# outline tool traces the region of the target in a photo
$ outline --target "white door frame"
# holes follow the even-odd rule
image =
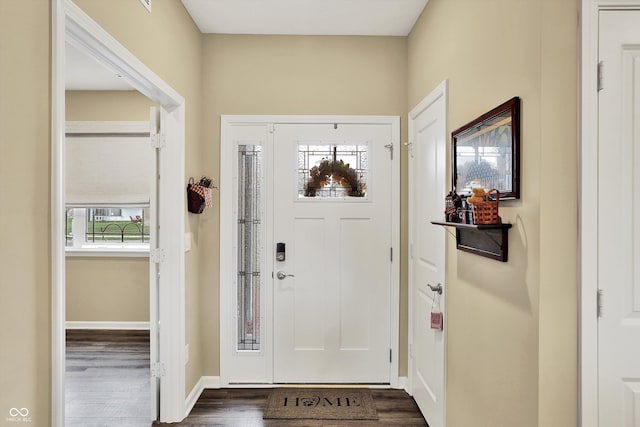
[[[598,176],[592,172],[598,169],[598,110],[597,73],[598,56],[599,12],[605,10],[640,9],[640,0],[581,0],[580,103],[580,170],[579,201],[580,205],[579,234],[580,259],[579,344],[579,423],[580,427],[598,427],[598,331],[597,310],[598,244],[597,233],[592,232],[598,228],[598,197],[593,197],[593,191],[598,188]]]
[[[52,90],[51,121],[51,263],[52,289],[52,426],[63,427],[65,418],[65,278],[64,183],[65,87],[65,42],[71,42],[80,50],[121,75],[134,88],[162,106],[166,144],[161,151],[158,167],[162,174],[159,186],[159,213],[163,221],[158,237],[162,243],[164,254],[159,296],[160,320],[164,326],[160,332],[159,358],[162,365],[161,421],[171,422],[180,421],[185,417],[185,382],[184,345],[185,340],[184,249],[185,196],[184,191],[185,99],[175,91],[133,55],[70,0],[55,0],[52,4]]]
[[[414,224],[414,211],[412,207],[412,203],[411,196],[416,185],[414,181],[414,168],[411,156],[411,147],[414,129],[414,122],[417,117],[436,101],[443,97],[445,98],[445,110],[449,107],[447,98],[448,88],[448,81],[444,80],[410,111],[408,123],[408,132],[410,144],[408,167],[409,173],[408,182],[409,180],[409,203],[408,230],[409,236],[415,235]],[[413,372],[413,359],[410,353],[413,342],[413,309],[414,305],[413,292],[414,275],[410,255],[409,260],[409,280],[408,303],[408,342],[409,346],[408,359],[408,385],[409,393],[413,395],[413,384],[411,372]],[[443,425],[446,426],[446,396],[447,374],[447,341],[448,332],[447,321],[446,296],[447,292],[443,292],[441,303],[445,306],[444,315],[444,327],[442,332],[444,344],[444,380],[443,391],[444,397],[442,402],[443,408]],[[445,244],[445,258],[444,262],[445,274],[445,285],[446,283],[447,257]],[[407,253],[411,254],[411,244],[412,240],[410,237],[408,243]],[[444,141],[448,140],[445,128],[445,134],[442,136]],[[447,122],[447,111],[445,111],[445,124]]]
[[[232,322],[234,308],[228,302],[234,300],[229,286],[224,285],[233,282],[232,278],[235,273],[231,268],[235,254],[229,250],[233,241],[232,233],[235,229],[232,219],[234,202],[233,197],[233,164],[235,160],[232,141],[229,136],[233,125],[270,124],[388,124],[392,126],[393,157],[392,162],[392,212],[391,216],[392,226],[392,247],[397,249],[396,254],[400,251],[400,118],[396,116],[344,116],[302,115],[298,116],[266,115],[222,115],[221,119],[220,190],[220,311],[220,372],[221,384],[226,387],[230,386],[228,376],[230,355],[234,351],[232,345],[235,327]],[[400,256],[395,256],[392,263],[390,301],[390,344],[393,356],[390,366],[390,387],[397,388],[399,384],[398,367],[399,341],[399,300]],[[269,314],[264,323],[265,328],[273,328],[273,319],[272,310],[268,310]],[[265,336],[273,338],[272,330],[268,330]],[[269,354],[270,360],[272,366],[273,354]],[[271,372],[271,383],[273,383],[273,372]]]

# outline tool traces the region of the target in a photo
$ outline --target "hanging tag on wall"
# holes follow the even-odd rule
[[[438,330],[443,330],[443,314],[440,309],[440,295],[435,293],[434,297],[432,301],[432,304],[430,318],[430,325],[431,329]]]
[[[443,330],[443,314],[440,312],[433,312],[432,310],[431,315],[431,328],[437,330]]]

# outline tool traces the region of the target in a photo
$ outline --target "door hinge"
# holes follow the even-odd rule
[[[386,148],[390,151],[390,155],[392,161],[393,160],[394,146],[393,142],[391,142],[391,143],[384,146]]]
[[[392,363],[392,349],[389,349],[389,363]]]
[[[597,293],[597,316],[598,318],[603,317],[603,290],[598,288]]]
[[[409,350],[408,348],[409,353],[409,357],[412,358],[413,358],[412,348],[412,344],[409,344]]]
[[[160,362],[155,362],[150,365],[151,376],[154,378],[160,378],[166,375],[166,371],[164,363]]]
[[[600,91],[603,89],[603,69],[604,65],[603,61],[599,61],[598,65],[597,66],[597,90]]]
[[[150,261],[156,263],[160,263],[164,262],[165,258],[165,254],[164,249],[160,248],[155,248],[150,251]]]
[[[393,262],[393,249],[391,246],[390,251],[390,261]]]
[[[414,257],[414,244],[412,243],[411,242],[409,250],[410,248],[409,254],[411,259],[412,258]]]
[[[164,134],[160,133],[154,133],[156,134],[151,134],[150,138],[151,142],[151,147],[154,148],[164,148],[166,144],[166,139]]]

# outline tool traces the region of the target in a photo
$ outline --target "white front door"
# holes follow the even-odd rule
[[[603,89],[599,93],[599,132],[598,153],[599,157],[598,264],[598,287],[601,294],[601,311],[598,324],[598,344],[599,426],[640,427],[640,11],[601,11],[599,53],[604,71]]]
[[[284,260],[273,260],[274,366],[274,383],[390,383],[390,355],[391,343],[390,318],[392,258],[398,258],[399,254],[392,255],[392,147],[386,147],[394,138],[390,124],[276,124],[274,128],[273,249],[277,250],[279,242],[284,245]]]
[[[409,194],[410,296],[409,342],[410,346],[409,376],[410,390],[420,409],[431,427],[441,427],[445,425],[445,333],[447,326],[445,321],[443,330],[432,328],[431,313],[442,313],[443,319],[446,312],[445,259],[445,231],[442,227],[431,224],[430,221],[443,219],[446,182],[446,82],[444,82],[436,89],[410,113],[410,190]],[[428,286],[443,288],[441,295]]]

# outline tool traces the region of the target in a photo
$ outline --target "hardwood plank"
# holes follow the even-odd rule
[[[101,331],[67,330],[66,427],[149,427],[150,398],[149,393],[149,331]],[[379,418],[377,421],[307,420],[262,420],[263,412],[271,389],[205,389],[188,417],[181,423],[154,423],[153,426],[198,427],[408,427],[428,426],[411,396],[401,390],[371,389]]]
[[[150,419],[150,410],[149,331],[68,330],[66,340],[65,423],[66,427],[149,427],[152,423]]]
[[[266,427],[404,427],[423,427],[428,425],[422,416],[413,398],[402,390],[372,389],[372,395],[378,412],[379,420],[375,421],[351,420],[285,420],[279,419],[263,420],[262,416],[270,391],[269,389],[205,389],[187,418],[180,423],[167,424],[163,423],[154,423],[156,427]]]

